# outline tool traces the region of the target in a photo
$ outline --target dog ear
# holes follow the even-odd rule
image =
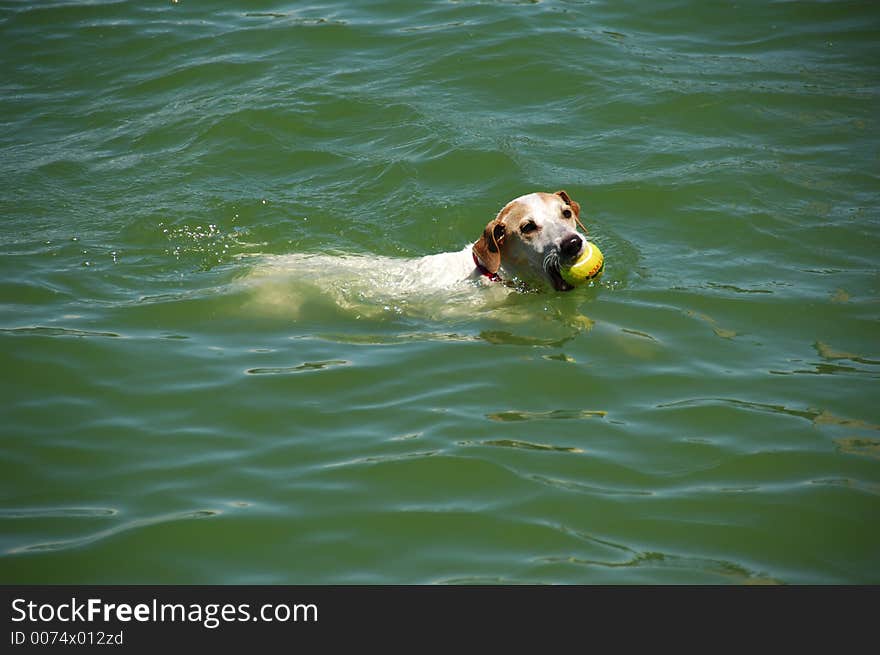
[[[579,218],[580,212],[580,205],[576,201],[572,200],[568,194],[565,190],[560,190],[555,193],[555,195],[559,196],[563,201],[567,205],[571,207],[574,212],[576,218]]]
[[[580,219],[580,205],[577,201],[572,200],[565,190],[561,190],[554,193],[562,199],[565,204],[571,207],[573,211],[576,222],[583,230],[585,234],[588,233],[586,228]]]
[[[479,263],[485,267],[491,274],[495,274],[500,267],[501,261],[501,255],[500,248],[504,240],[506,233],[506,227],[500,219],[496,218],[488,223],[481,237],[473,246],[473,251]]]

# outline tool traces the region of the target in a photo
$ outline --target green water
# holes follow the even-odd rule
[[[0,358],[4,374],[0,412],[0,583],[880,583],[880,273],[880,39],[880,10],[874,2],[446,2],[0,2]],[[562,188],[582,204],[592,236],[606,254],[602,284],[566,294],[528,292],[466,308],[451,297],[386,300],[364,294],[355,308],[333,304],[314,280],[302,304],[290,300],[304,285],[292,275],[265,286],[245,284],[266,254],[320,253],[410,257],[463,248],[507,200],[527,192]]]

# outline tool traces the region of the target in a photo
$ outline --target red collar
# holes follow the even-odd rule
[[[491,281],[496,282],[502,279],[495,273],[490,272],[478,259],[475,253],[472,251],[473,260],[477,269],[482,275],[486,277]]]

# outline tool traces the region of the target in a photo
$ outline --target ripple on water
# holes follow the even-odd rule
[[[486,417],[494,421],[505,422],[515,422],[545,420],[573,420],[595,418],[603,418],[607,416],[607,412],[603,410],[559,410],[527,411],[509,410],[487,414]]]
[[[495,440],[485,440],[478,443],[481,445],[508,448],[512,448],[529,450],[572,453],[583,453],[584,449],[568,446],[559,446],[546,444],[534,443],[526,441],[509,439],[499,439]],[[461,445],[469,445],[468,442],[461,442]]]
[[[4,509],[0,509],[0,520],[5,519],[25,519],[34,518],[38,519],[47,518],[67,518],[92,517],[101,518],[119,515],[119,510],[111,508],[65,508],[24,508],[18,509],[14,508]]]
[[[164,514],[163,515],[125,521],[115,526],[83,536],[46,542],[35,543],[12,548],[5,551],[9,555],[16,555],[36,553],[51,551],[61,551],[85,547],[123,533],[134,532],[145,527],[154,525],[180,521],[211,518],[221,514],[221,510],[209,509]]]
[[[843,438],[838,438],[833,440],[839,452],[846,454],[850,454],[875,459],[880,459],[880,440],[855,437],[847,437]]]
[[[246,373],[254,375],[271,375],[310,372],[318,371],[340,366],[346,366],[352,363],[347,360],[327,360],[318,362],[305,362],[296,366],[286,367],[264,367],[247,369]]]
[[[42,336],[57,337],[101,337],[118,338],[122,336],[116,332],[93,331],[67,328],[55,327],[33,326],[35,327],[4,328],[0,328],[0,333],[4,333],[12,335]]]

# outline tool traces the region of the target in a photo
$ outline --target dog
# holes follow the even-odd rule
[[[566,292],[574,288],[561,277],[560,269],[575,262],[585,249],[587,231],[580,218],[581,207],[563,189],[554,193],[535,192],[510,200],[485,227],[481,237],[459,251],[447,252],[410,259],[357,255],[297,254],[260,257],[260,265],[250,272],[249,281],[260,280],[262,306],[286,307],[286,313],[302,315],[301,307],[308,300],[330,301],[339,308],[364,316],[387,312],[402,314],[451,313],[454,306],[465,312],[465,305],[475,306],[481,301],[470,290],[483,286],[492,290],[483,300],[498,299],[512,291],[550,289]]]

